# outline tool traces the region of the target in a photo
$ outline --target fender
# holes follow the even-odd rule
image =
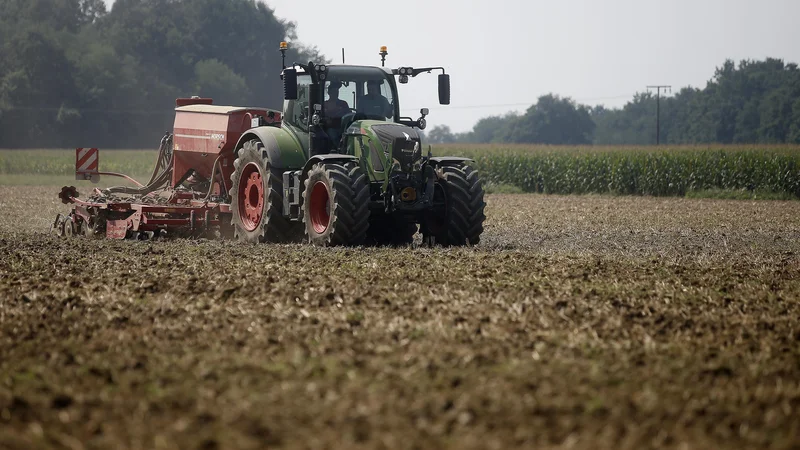
[[[358,158],[356,156],[345,154],[320,154],[312,157],[306,162],[302,170],[302,173],[300,178],[301,184],[305,179],[308,172],[314,164],[321,162],[352,162],[350,161],[358,162]]]
[[[300,145],[288,131],[274,126],[263,126],[247,130],[239,139],[235,148],[237,153],[241,149],[244,143],[253,139],[258,139],[263,143],[265,151],[272,167],[283,170],[296,170],[301,168],[306,161],[306,157]]]

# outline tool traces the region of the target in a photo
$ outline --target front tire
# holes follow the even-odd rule
[[[282,181],[280,171],[273,168],[263,151],[263,143],[254,139],[244,144],[234,162],[234,171],[231,177],[233,186],[230,191],[233,232],[236,239],[247,242],[283,242],[290,241],[293,234],[293,224],[282,216]]]
[[[364,243],[369,222],[369,214],[368,203],[370,198],[368,182],[365,175],[358,165],[351,163],[343,165],[335,163],[316,163],[308,173],[303,194],[303,220],[309,243],[320,246],[358,246]]]
[[[484,191],[477,172],[468,165],[464,164],[455,164],[438,167],[437,171],[440,175],[435,185],[434,201],[438,200],[443,201],[444,207],[440,211],[427,213],[423,224],[423,242],[433,242],[445,246],[455,246],[474,245],[479,244],[485,218]]]

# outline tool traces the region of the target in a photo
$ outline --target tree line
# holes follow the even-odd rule
[[[662,97],[660,103],[660,140],[662,144],[741,143],[800,143],[800,71],[795,63],[786,63],[780,59],[768,58],[763,61],[744,60],[737,65],[729,59],[719,66],[704,88],[684,87],[670,97]],[[585,144],[608,145],[641,145],[654,144],[656,140],[656,95],[650,91],[637,94],[621,108],[581,105],[570,99],[551,94],[540,97],[537,102],[521,114],[512,113],[481,118],[469,133],[453,133],[448,126],[435,126],[428,133],[428,140],[433,143],[465,142],[470,143],[529,143],[561,145]]]
[[[0,0],[0,148],[96,146],[107,147],[154,147],[162,133],[172,128],[174,98],[195,95],[213,97],[217,104],[252,105],[280,108],[281,97],[279,40],[296,40],[295,24],[277,18],[267,4],[254,0],[117,0],[108,12],[103,0]],[[721,143],[800,143],[800,72],[797,65],[770,58],[763,61],[724,61],[703,89],[687,87],[661,100],[661,142],[668,144]],[[432,143],[444,142],[636,145],[655,143],[656,98],[652,92],[639,93],[621,108],[581,105],[569,98],[546,94],[523,113],[484,117],[467,133],[454,133],[446,126],[436,126],[427,133]],[[316,47],[293,44],[286,59],[292,61],[325,60]]]
[[[102,0],[0,0],[0,147],[11,148],[92,146],[132,148],[157,146],[161,135],[172,128],[174,98],[196,95],[214,98],[216,104],[265,106],[280,109],[282,89],[279,77],[281,62],[278,46],[281,40],[296,40],[295,24],[278,18],[266,4],[255,0],[117,0],[109,12]],[[323,60],[316,47],[293,44],[287,55],[289,61]]]

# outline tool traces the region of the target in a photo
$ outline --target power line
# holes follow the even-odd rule
[[[428,108],[431,110],[442,110],[465,109],[490,108],[501,107],[511,107],[530,106],[536,103],[536,101],[520,103],[496,104],[470,105],[450,106],[443,106]],[[602,100],[608,100],[626,98],[632,98],[634,94],[627,94],[623,95],[604,97],[572,99],[578,103]],[[403,111],[408,111],[417,110],[420,108],[403,108]]]
[[[657,89],[657,118],[656,123],[657,127],[656,134],[656,145],[660,145],[660,95],[661,89],[665,89],[665,93],[667,91],[671,92],[671,86],[667,85],[653,85],[651,86],[647,86],[647,89]]]

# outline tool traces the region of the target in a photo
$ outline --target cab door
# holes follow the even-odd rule
[[[297,100],[285,100],[284,105],[284,115],[282,124],[292,132],[298,140],[306,158],[310,158],[310,134],[309,127],[312,113],[313,113],[310,99],[311,79],[309,75],[302,75],[297,77],[298,91]]]

